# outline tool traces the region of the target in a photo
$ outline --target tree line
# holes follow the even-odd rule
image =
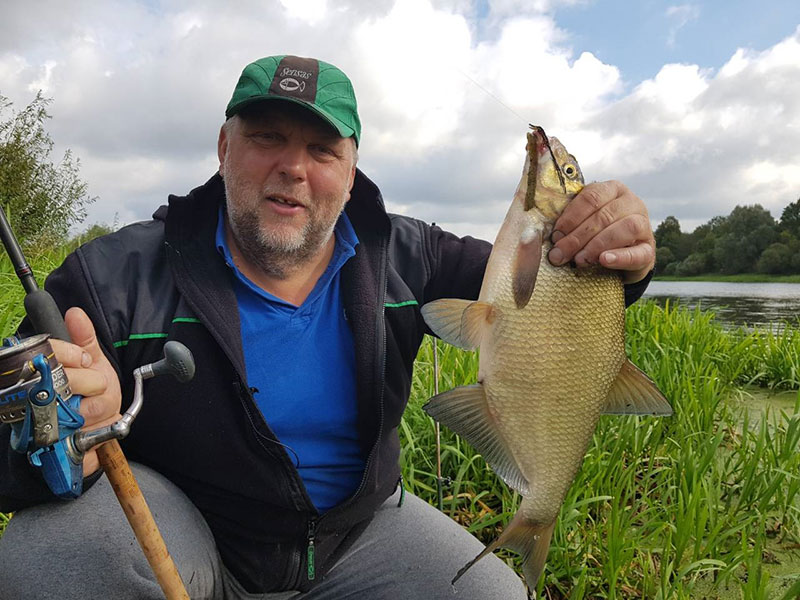
[[[728,216],[716,216],[690,233],[682,232],[677,217],[669,216],[660,223],[655,232],[656,246],[656,273],[661,275],[684,276],[707,274],[728,274],[751,273],[778,274],[800,274],[800,199],[785,207],[779,220],[775,220],[770,213],[760,205],[736,206]]]

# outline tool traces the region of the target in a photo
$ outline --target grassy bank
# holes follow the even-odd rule
[[[668,419],[602,417],[583,466],[564,503],[554,536],[541,591],[547,598],[748,599],[799,597],[800,573],[800,396],[786,404],[787,391],[800,389],[800,329],[786,328],[779,333],[723,330],[710,313],[642,303],[627,310],[627,345],[630,358],[654,379],[672,402],[676,414]],[[488,543],[513,515],[520,500],[486,466],[481,456],[456,436],[443,429],[443,474],[452,480],[445,490],[444,511]],[[402,424],[402,462],[406,485],[415,493],[436,505],[436,468],[434,425],[420,407],[433,394],[432,345],[429,339],[420,351],[413,381],[411,401]],[[440,343],[440,390],[476,381],[477,356]],[[22,316],[22,290],[4,256],[0,261],[0,295],[4,309],[0,316],[0,330],[7,335]],[[766,393],[782,391],[783,409],[753,410],[753,389]],[[39,278],[62,260],[63,255],[59,251],[34,262]],[[0,514],[0,536],[8,518]],[[514,564],[513,554],[503,556]]]
[[[795,392],[792,410],[759,412],[756,420],[741,389],[794,390],[800,388],[800,331],[790,329],[778,334],[759,332],[725,332],[711,314],[644,303],[629,309],[627,318],[629,357],[655,379],[674,406],[673,418],[602,417],[582,468],[563,505],[549,556],[543,587],[547,598],[780,598],[800,576],[800,400]],[[447,489],[444,510],[487,543],[513,515],[519,500],[485,465],[480,455],[451,433],[443,430],[443,474],[453,480]],[[403,466],[408,487],[432,503],[436,504],[436,476],[434,425],[420,408],[433,391],[431,342],[420,351],[410,407],[403,423]],[[475,354],[464,353],[440,342],[440,390],[475,381],[477,362]]]
[[[709,274],[683,277],[660,275],[655,275],[654,280],[661,281],[696,281],[719,282],[742,283],[800,283],[800,274],[796,275],[772,275],[757,273],[748,273],[746,274],[727,275],[719,274]]]

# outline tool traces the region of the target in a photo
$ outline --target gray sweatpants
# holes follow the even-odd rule
[[[221,563],[210,530],[197,509],[175,485],[153,471],[140,465],[132,465],[133,470],[192,598],[222,600],[339,600],[346,599],[385,600],[401,598],[412,600],[460,599],[464,600],[523,599],[527,597],[521,580],[496,556],[484,557],[453,586],[449,583],[459,569],[482,549],[482,545],[451,519],[408,492],[402,507],[398,507],[399,491],[383,505],[368,528],[313,591],[306,593],[247,594]],[[105,477],[76,501],[45,505],[16,512],[0,542],[0,600],[67,600],[88,599],[139,600],[164,598],[161,592]]]

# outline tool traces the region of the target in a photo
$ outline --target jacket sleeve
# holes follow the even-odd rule
[[[427,233],[423,238],[427,243],[426,254],[429,276],[425,291],[424,303],[441,298],[454,298],[477,299],[492,245],[485,241],[468,236],[459,237],[436,226],[425,226]]]
[[[62,314],[71,306],[79,306],[86,312],[94,324],[101,347],[119,374],[119,367],[113,347],[107,322],[98,307],[91,279],[83,261],[80,248],[67,257],[62,265],[50,274],[44,286],[54,298]],[[14,451],[10,446],[11,425],[3,424],[0,428],[0,511],[9,512],[56,499],[45,483],[39,471],[28,463],[26,455]],[[22,338],[36,333],[26,318],[21,324],[18,333]],[[99,477],[99,473],[84,480],[84,489],[88,489]]]
[[[425,291],[425,302],[445,297],[477,299],[492,245],[485,241],[468,236],[460,238],[435,226],[426,226],[428,245],[427,257],[430,275]],[[631,305],[643,295],[653,275],[652,270],[640,282],[624,285],[626,307]]]

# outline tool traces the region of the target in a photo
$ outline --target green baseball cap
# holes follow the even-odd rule
[[[262,58],[245,66],[224,114],[229,118],[254,102],[266,100],[279,100],[295,102],[307,108],[332,125],[342,137],[354,137],[357,146],[360,140],[361,126],[353,87],[348,77],[334,65],[316,59],[285,55]]]

